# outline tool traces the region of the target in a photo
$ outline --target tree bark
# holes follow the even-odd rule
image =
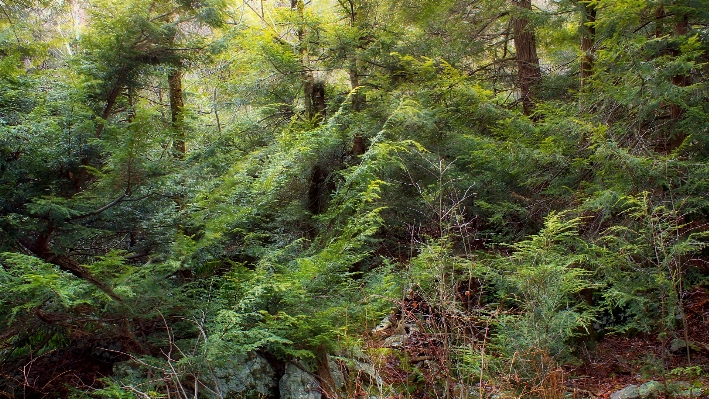
[[[54,253],[50,248],[49,244],[52,233],[50,228],[50,232],[42,234],[34,240],[26,239],[20,239],[20,244],[41,259],[48,263],[56,265],[61,269],[70,273],[79,278],[92,284],[105,293],[110,297],[120,303],[124,301],[107,285],[91,274],[91,272],[72,258],[68,256]]]
[[[655,15],[655,38],[659,38],[662,37],[664,29],[664,17],[665,15],[664,6],[661,1],[656,10]]]
[[[291,0],[291,9],[296,11],[298,19],[298,26],[297,31],[298,43],[300,51],[301,71],[301,77],[303,85],[303,91],[305,116],[309,120],[315,120],[317,113],[314,100],[315,96],[315,81],[310,63],[309,52],[309,46],[307,38],[307,32],[305,28],[305,19],[304,10],[305,6],[303,0]]]
[[[595,23],[597,11],[596,6],[592,1],[585,0],[581,2],[582,10],[581,39],[581,51],[582,53],[580,67],[580,86],[582,90],[587,86],[589,77],[591,77],[595,56],[595,48],[596,32]]]
[[[317,81],[313,83],[312,93],[312,97],[313,111],[314,113],[313,118],[318,126],[324,119],[326,115],[326,101],[325,82],[321,81]]]
[[[107,98],[107,102],[103,112],[101,116],[102,120],[98,124],[96,128],[95,137],[98,138],[101,136],[102,132],[105,127],[105,123],[110,116],[113,108],[119,95],[123,89],[123,85],[121,83],[121,78],[113,87]]]
[[[688,17],[685,15],[680,16],[678,21],[675,25],[675,34],[679,36],[680,35],[684,35],[688,33]],[[688,85],[688,77],[684,74],[673,76],[672,83],[677,86],[684,87]],[[676,104],[671,105],[671,116],[673,120],[678,120],[683,112],[682,108]],[[674,56],[680,56],[680,50],[674,50],[673,53]]]
[[[524,115],[530,116],[534,109],[534,98],[536,94],[536,85],[541,81],[541,73],[539,61],[536,48],[536,39],[533,27],[530,24],[528,14],[532,11],[531,0],[513,0],[513,3],[517,9],[515,15],[512,20],[513,30],[513,39],[516,53],[516,57],[518,69],[518,76],[520,92],[520,101],[522,102]]]
[[[182,91],[182,73],[180,67],[175,67],[168,75],[169,94],[171,114],[171,122],[175,137],[174,149],[178,158],[183,158],[186,153],[186,141],[184,126],[184,112],[183,114],[184,103]]]
[[[316,374],[318,375],[325,399],[334,399],[338,397],[336,385],[334,379],[330,370],[329,359],[328,355],[324,347],[322,345],[315,351],[316,359]]]
[[[350,58],[349,75],[351,86],[351,90],[354,90],[360,86],[359,77],[360,77],[359,66],[358,67],[359,62],[356,51],[359,44],[352,49],[352,54]],[[354,0],[349,0],[349,13],[350,27],[359,31],[361,11],[360,8],[362,7],[355,4]],[[363,96],[357,92],[353,93],[351,98],[353,110],[359,112],[364,101]]]
[[[326,195],[328,173],[320,164],[316,164],[313,168],[311,173],[310,184],[308,191],[308,209],[312,215],[316,215],[322,213],[325,209],[325,201],[324,199]]]
[[[221,126],[220,120],[218,112],[217,93],[217,89],[216,86],[213,90],[213,105],[215,117],[217,128],[217,132],[221,134],[222,131]]]
[[[351,86],[351,90],[354,90],[351,96],[352,108],[355,113],[360,112],[365,99],[356,89],[360,86],[359,77],[360,75],[358,65],[358,61],[355,48],[353,48],[350,62],[349,75]],[[366,149],[362,135],[358,133],[354,134],[352,146],[352,154],[356,156],[363,155]],[[360,13],[353,0],[349,2],[350,7],[349,14],[351,28],[357,28],[358,24],[358,18]]]
[[[686,132],[678,128],[672,130],[674,134],[667,138],[666,150],[669,152],[679,147],[683,143],[686,138]],[[689,31],[688,16],[684,14],[679,16],[674,28],[674,32],[676,36],[686,35]],[[670,105],[670,116],[673,121],[678,122],[681,120],[684,110],[680,104],[674,103]],[[681,87],[685,87],[689,85],[689,77],[685,74],[680,74],[672,77],[672,83],[676,86]],[[673,55],[677,57],[680,56],[680,50],[678,49],[673,50]]]

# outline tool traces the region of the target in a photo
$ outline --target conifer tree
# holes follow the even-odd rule
[[[531,0],[513,0],[513,15],[512,19],[513,35],[517,65],[517,71],[520,94],[520,100],[522,104],[524,114],[528,116],[532,114],[534,107],[534,99],[536,95],[536,86],[540,83],[541,77],[541,72],[537,50],[536,36],[534,30],[534,26],[530,21],[530,17],[532,10]]]

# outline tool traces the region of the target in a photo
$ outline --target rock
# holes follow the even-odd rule
[[[339,363],[332,359],[328,357],[328,362],[331,375],[335,384],[335,388],[339,390],[344,387],[345,383],[345,376],[341,367]]]
[[[227,364],[214,368],[214,375],[217,386],[217,390],[221,393],[222,397],[255,397],[271,396],[275,391],[277,387],[276,383],[275,372],[266,359],[254,353],[246,355],[237,356]]]
[[[670,382],[668,385],[668,389],[671,397],[678,398],[700,398],[704,393],[705,389],[698,387],[694,386],[688,382],[682,381],[677,381],[675,382]]]
[[[406,339],[406,335],[400,335],[396,334],[398,335],[393,335],[388,337],[384,340],[383,345],[384,347],[395,348],[403,348]]]
[[[381,321],[373,330],[372,328],[372,333],[377,333],[382,332],[391,327],[392,323],[389,316],[385,316]]]
[[[421,329],[419,325],[414,323],[405,323],[404,326],[406,332],[410,335],[416,333],[421,332]]]
[[[670,344],[670,352],[676,354],[685,354],[688,346],[691,351],[699,351],[700,349],[696,344],[680,339],[673,339]]]
[[[668,392],[672,395],[677,395],[682,392],[686,390],[691,388],[693,386],[689,383],[684,381],[673,381],[675,382],[670,382],[667,384],[667,388]]]
[[[348,377],[356,382],[357,386],[362,390],[368,394],[370,398],[377,397],[388,397],[385,393],[385,383],[376,370],[371,361],[361,361],[353,359],[348,359],[347,363]]]
[[[462,384],[458,383],[453,388],[453,399],[476,399],[480,398],[491,399],[502,399],[501,395],[494,393],[487,392],[484,388],[480,388],[479,386],[471,386],[466,384]]]
[[[288,363],[284,374],[279,383],[280,399],[321,399],[322,395],[320,386],[314,376],[302,370],[292,363]]]
[[[371,357],[367,354],[360,348],[358,347],[354,347],[356,348],[350,348],[346,354],[343,356],[347,359],[354,359],[365,362],[371,362]]]
[[[358,386],[368,393],[370,398],[374,396],[381,397],[386,397],[383,393],[385,384],[374,366],[372,358],[360,348],[350,348],[347,354],[338,358],[339,369],[343,374],[343,382],[350,380],[355,381]],[[333,372],[333,378],[337,384],[339,376],[337,378]],[[333,369],[331,364],[331,373]]]
[[[671,341],[670,348],[670,352],[675,353],[681,352],[683,350],[687,347],[687,342],[681,339],[674,339]]]
[[[701,398],[705,391],[704,389],[696,387],[692,387],[677,394],[676,397],[683,398]]]
[[[353,370],[350,371],[350,373],[354,372],[357,377],[362,379],[370,385],[378,387],[383,387],[383,381],[375,369],[373,364],[369,362],[362,362],[354,359],[353,364]]]
[[[661,395],[665,393],[665,386],[661,382],[655,381],[650,381],[643,384],[638,387],[638,392],[641,398],[645,399],[646,398],[653,398]]]
[[[691,386],[689,383],[680,381],[678,382],[671,382],[666,385],[658,381],[649,381],[639,386],[635,385],[631,385],[619,391],[614,392],[610,397],[612,399],[646,399],[662,397],[667,397],[680,398],[701,398],[704,393],[704,389]]]
[[[622,389],[611,394],[610,399],[635,399],[640,398],[640,394],[639,394],[637,385],[631,385]]]

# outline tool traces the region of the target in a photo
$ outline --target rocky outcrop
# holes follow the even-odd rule
[[[257,397],[272,396],[277,388],[277,382],[274,369],[264,357],[254,353],[242,356],[237,356],[231,361],[226,364],[214,369],[214,376],[218,391],[223,397]]]
[[[696,387],[686,382],[670,382],[664,383],[657,381],[650,381],[639,385],[630,385],[622,389],[611,394],[610,399],[639,399],[662,398],[668,397],[673,398],[698,398],[706,392],[702,388]]]
[[[284,374],[279,383],[280,399],[322,399],[322,391],[320,386],[315,377],[292,363],[288,363]]]

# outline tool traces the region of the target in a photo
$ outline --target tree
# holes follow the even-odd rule
[[[514,14],[512,18],[513,36],[517,65],[517,71],[520,94],[524,114],[528,116],[532,114],[534,107],[534,99],[536,92],[536,85],[541,81],[541,71],[536,46],[536,38],[533,25],[530,22],[530,16],[532,9],[531,0],[513,0]]]
[[[642,332],[690,341],[692,328],[706,329],[682,311],[686,286],[707,280],[705,271],[709,142],[707,9],[705,0],[567,0],[534,4],[529,0],[386,0],[268,1],[98,0],[88,3],[6,1],[0,5],[0,285],[0,376],[0,396],[69,395],[65,382],[79,395],[164,397],[278,395],[273,384],[293,363],[316,378],[327,397],[383,396],[454,397],[492,387],[502,395],[556,397],[563,393],[561,365],[573,357],[576,340],[601,340],[604,333]],[[269,390],[226,392],[224,372],[243,375],[242,355],[265,367]],[[401,346],[368,331],[386,315],[398,319],[387,333],[407,338]],[[338,389],[331,359],[349,370],[348,382]],[[378,364],[360,353],[385,355],[386,372],[376,375]],[[90,389],[66,378],[75,375],[94,383]],[[83,14],[74,25],[68,12]]]
[[[580,5],[581,7],[581,40],[580,85],[582,89],[588,84],[588,80],[592,75],[595,52],[596,30],[595,25],[597,4],[593,1],[581,1]]]

